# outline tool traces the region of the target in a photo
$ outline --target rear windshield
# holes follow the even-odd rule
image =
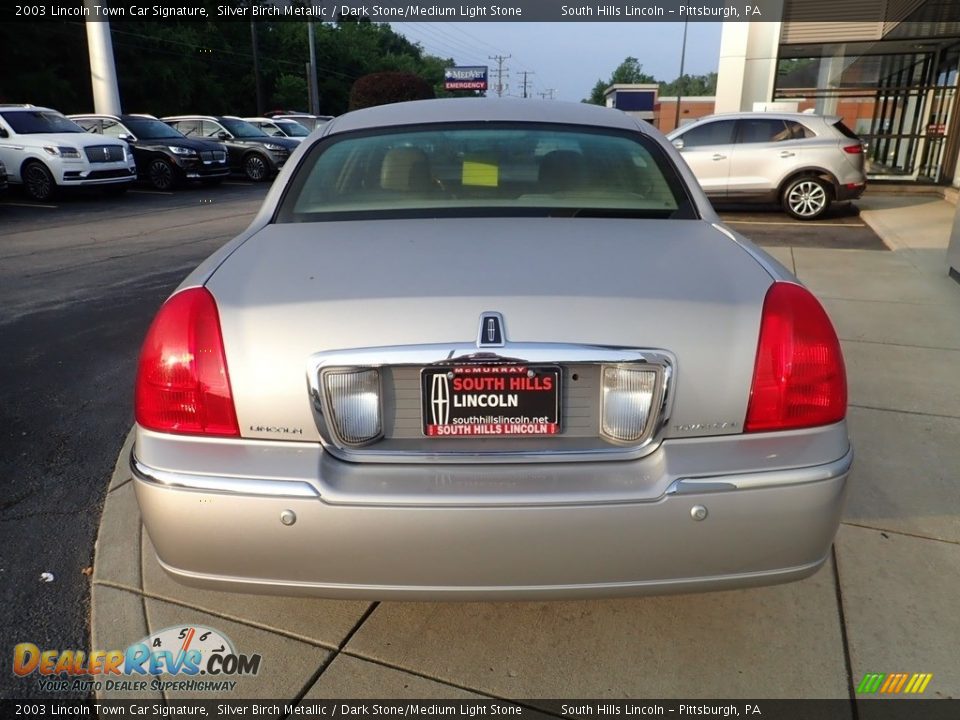
[[[225,128],[236,138],[249,138],[249,139],[266,137],[266,134],[258,128],[250,123],[242,120],[225,118],[219,120]]]
[[[71,120],[58,113],[47,111],[29,111],[19,110],[15,111],[0,112],[3,118],[17,134],[73,133],[82,133],[86,131]]]
[[[288,136],[295,137],[305,137],[310,134],[306,127],[305,127],[296,121],[276,121],[276,125]]]
[[[696,216],[683,184],[672,164],[652,141],[640,134],[579,127],[488,123],[481,126],[450,125],[350,134],[318,144],[300,165],[281,204],[276,220],[283,222],[369,218],[450,216],[559,215],[663,218]]]

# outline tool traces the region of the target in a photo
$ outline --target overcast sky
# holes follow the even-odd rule
[[[645,71],[660,80],[671,81],[679,75],[683,28],[683,23],[643,22],[606,23],[588,22],[527,23],[523,22],[459,23],[438,22],[434,23],[390,23],[394,30],[421,44],[428,53],[442,57],[453,57],[459,65],[488,65],[491,70],[490,84],[492,88],[496,61],[488,58],[494,55],[513,55],[503,63],[508,70],[509,95],[521,96],[524,71],[528,71],[528,93],[542,93],[553,87],[556,99],[578,101],[587,96],[598,79],[608,79],[613,70],[629,55],[638,58]],[[691,22],[688,27],[684,73],[703,74],[717,71],[721,26],[721,22]]]

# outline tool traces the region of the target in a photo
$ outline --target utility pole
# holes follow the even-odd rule
[[[523,77],[523,92],[522,97],[526,99],[528,96],[527,87],[528,89],[528,75],[535,73],[527,71],[522,71]]]
[[[314,115],[319,115],[319,103],[318,84],[316,62],[315,40],[312,21],[307,21],[307,27],[309,46],[309,97],[310,113]]]
[[[255,21],[251,20],[250,22],[252,45],[253,67],[257,111],[257,115],[260,116],[264,113],[264,108],[259,68],[258,49],[256,26]]]
[[[675,128],[679,127],[680,119],[680,113],[681,95],[684,71],[685,52],[687,36],[687,21],[685,21],[684,25],[680,65],[680,75],[678,79],[677,88],[676,108],[675,117]]]
[[[497,81],[496,90],[498,97],[502,97],[504,87],[503,80],[503,76],[505,72],[503,65],[504,61],[511,58],[513,55],[497,55],[495,56],[488,56],[488,59],[495,60],[497,61]]]

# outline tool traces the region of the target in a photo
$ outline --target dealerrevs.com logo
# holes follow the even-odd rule
[[[235,677],[255,675],[260,671],[261,654],[239,654],[226,636],[213,628],[196,625],[167,627],[148,636],[122,650],[42,650],[33,643],[20,643],[13,648],[13,673],[22,677],[37,675],[39,689],[44,692],[61,691],[140,691],[149,690],[168,691],[232,691],[236,686]]]

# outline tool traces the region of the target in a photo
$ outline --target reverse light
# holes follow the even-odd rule
[[[630,442],[637,441],[644,435],[656,386],[657,373],[648,369],[638,369],[622,366],[608,366],[602,368],[601,430],[604,435],[617,441]]]
[[[359,370],[327,371],[323,373],[323,381],[332,412],[337,433],[346,444],[357,444],[368,442],[381,435],[380,384],[379,370],[374,369]]]
[[[160,309],[149,330],[141,351],[136,381],[135,412],[137,422],[145,428],[164,432],[235,437],[240,436],[229,379],[218,312],[214,298],[206,288],[185,289],[171,297]]]
[[[840,344],[830,320],[821,305],[807,289],[793,283],[777,282],[770,287],[764,301],[755,367],[745,425],[746,432],[776,431],[825,425],[841,421],[846,415],[847,396],[846,375]]]

